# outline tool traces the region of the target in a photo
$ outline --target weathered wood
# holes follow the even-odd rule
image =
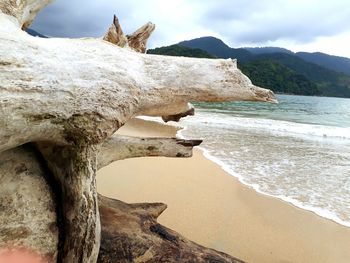
[[[107,263],[150,262],[148,263],[169,262],[220,262],[241,263],[242,261],[223,253],[199,245],[189,240],[172,230],[160,225],[157,221],[157,217],[166,209],[166,205],[159,203],[127,204],[118,200],[107,198],[99,195],[99,206],[101,217],[102,230],[101,233],[102,238],[100,252],[98,262]]]
[[[0,11],[9,16],[16,19],[11,19],[21,28],[27,28],[31,24],[35,17],[38,12],[48,4],[54,0],[19,0],[21,1],[13,0],[0,0]]]
[[[26,145],[0,153],[0,252],[8,250],[16,251],[22,249],[31,250],[48,262],[56,262],[58,250],[58,228],[57,213],[55,201],[55,195],[48,182],[51,180],[49,171],[41,164],[40,157],[34,147]]]
[[[174,138],[142,138],[117,135],[119,136],[114,136],[108,139],[102,146],[97,157],[98,169],[99,169],[115,161],[130,158],[152,156],[175,157],[191,157],[193,147],[199,145],[203,140],[185,140]]]
[[[63,262],[96,262],[99,250],[100,242],[100,221],[97,198],[96,183],[96,152],[94,147],[82,145],[78,148],[72,147],[53,146],[49,144],[39,143],[37,145],[44,158],[48,161],[48,166],[57,180],[62,192],[61,199],[57,201],[62,205],[63,217],[63,225],[61,231],[65,232],[62,239],[63,245],[59,255]]]
[[[177,114],[165,116],[162,116],[162,119],[164,122],[173,121],[177,122],[182,118],[189,116],[193,116],[195,114],[195,110],[192,104],[188,103],[188,104],[184,111]]]
[[[127,48],[128,47],[137,52],[141,53],[145,53],[147,48],[147,41],[154,30],[155,26],[153,23],[149,22],[137,30],[133,33],[129,35],[124,34],[119,22],[118,18],[114,14],[113,22],[111,26],[108,30],[103,39],[111,43],[123,48]]]
[[[124,34],[119,22],[118,18],[114,14],[113,22],[112,24],[103,38],[105,40],[120,47],[128,47],[128,40],[126,36]]]
[[[127,35],[128,43],[130,47],[136,51],[141,53],[145,53],[147,48],[147,42],[150,36],[154,30],[155,29],[155,25],[153,23],[149,22],[143,26],[130,35]]]

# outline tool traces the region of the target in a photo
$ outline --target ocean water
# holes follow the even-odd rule
[[[241,102],[202,104],[196,104],[196,116],[185,118],[179,124],[186,128],[178,132],[180,136],[187,138],[203,138],[205,142],[200,146],[204,149],[206,157],[216,162],[232,175],[239,178],[241,182],[252,187],[258,192],[279,198],[300,207],[314,212],[321,216],[335,221],[350,228],[350,99],[278,95],[279,104],[273,104]]]

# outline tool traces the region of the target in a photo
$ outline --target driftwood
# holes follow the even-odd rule
[[[98,155],[98,168],[101,168],[115,161],[130,158],[152,156],[175,157],[192,157],[192,148],[200,144],[203,140],[187,140],[172,138],[142,138],[123,136],[113,136],[103,144]]]
[[[8,187],[9,177],[16,168],[10,166],[16,164],[17,171],[28,169],[37,177],[47,177],[51,179],[48,186],[38,179],[38,189],[50,189],[56,195],[44,196],[56,204],[56,219],[59,234],[56,249],[43,249],[28,241],[43,234],[32,231],[35,227],[27,231],[27,235],[9,235],[6,229],[10,223],[2,224],[1,233],[5,233],[0,247],[19,244],[33,249],[50,259],[55,259],[58,252],[58,262],[96,262],[100,248],[101,232],[96,185],[96,170],[103,165],[120,158],[155,155],[160,155],[184,157],[189,155],[189,147],[196,145],[197,141],[181,143],[175,140],[150,140],[118,138],[115,142],[120,145],[111,151],[108,139],[127,121],[137,115],[162,116],[183,116],[189,113],[189,101],[222,101],[243,100],[275,102],[272,91],[253,86],[249,79],[238,70],[235,60],[219,60],[167,57],[143,54],[148,37],[155,27],[150,23],[130,35],[125,37],[116,19],[104,39],[42,39],[29,36],[22,29],[30,25],[36,14],[51,0],[0,0],[0,148],[2,169],[0,179],[1,207],[9,208],[4,197]],[[36,188],[33,182],[33,191],[12,199],[14,203],[30,194],[30,200],[42,200],[44,194]],[[18,208],[16,225],[23,225],[23,211]],[[42,212],[44,206],[38,202],[32,209]],[[55,244],[55,230],[53,226],[49,239]],[[124,145],[129,143],[131,152],[126,154]],[[23,178],[17,177],[13,184],[18,186]],[[30,152],[23,145],[28,143],[32,146]],[[50,222],[43,223],[43,227],[53,223],[52,218]],[[22,165],[14,160],[23,160]],[[13,159],[5,158],[9,153]],[[132,145],[140,145],[141,149]],[[102,161],[99,165],[99,155]]]
[[[157,223],[157,217],[166,209],[166,205],[161,203],[139,204],[127,204],[120,201],[100,196],[99,198],[102,228],[101,234],[102,238],[100,252],[98,262],[105,263],[150,262],[148,263],[169,262],[225,262],[236,263],[243,262],[228,255],[199,245],[185,238],[174,231],[163,226]]]
[[[116,45],[123,48],[128,47],[132,49],[137,52],[144,53],[146,52],[147,41],[150,36],[155,29],[155,25],[150,22],[146,24],[140,28],[130,35],[125,35],[120,25],[118,18],[114,15],[113,23],[103,38],[103,39]]]

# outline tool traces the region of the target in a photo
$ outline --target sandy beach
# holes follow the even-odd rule
[[[97,179],[98,192],[106,196],[115,198],[129,203],[140,202],[162,202],[167,204],[168,208],[159,218],[159,222],[173,229],[199,244],[225,252],[243,260],[255,263],[274,262],[319,263],[324,262],[341,263],[350,262],[350,229],[318,216],[313,213],[295,207],[278,199],[262,195],[240,183],[237,179],[227,173],[214,163],[204,157],[200,150],[195,150],[192,158],[183,159],[177,158],[151,157],[131,159],[115,162],[99,171]],[[162,125],[157,123],[140,120],[132,120],[117,132],[121,134],[135,136],[156,137],[175,136],[176,131],[174,127]]]

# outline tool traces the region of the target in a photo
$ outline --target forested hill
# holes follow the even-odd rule
[[[197,48],[191,48],[179,45],[172,45],[170,46],[162,47],[148,50],[147,53],[152,54],[162,54],[172,56],[196,57],[199,58],[217,58],[216,56],[212,55],[205,51],[201,49]]]
[[[350,76],[350,59],[345,57],[333,56],[324,53],[318,52],[311,53],[305,52],[300,52],[296,53],[296,55],[301,58],[309,62],[311,62],[335,71],[344,73]]]
[[[285,93],[301,95],[313,95],[343,97],[350,97],[350,76],[336,70],[337,62],[333,63],[334,70],[332,70],[321,65],[307,61],[298,53],[296,54],[288,50],[279,48],[231,48],[222,41],[211,36],[182,42],[177,45],[148,50],[148,53],[178,56],[203,57],[211,58],[215,57],[220,58],[237,58],[239,67],[252,81],[256,85],[271,89],[278,93]],[[338,57],[326,55],[328,59],[340,59]],[[348,59],[344,58],[346,63]],[[198,49],[202,50],[201,53]]]

